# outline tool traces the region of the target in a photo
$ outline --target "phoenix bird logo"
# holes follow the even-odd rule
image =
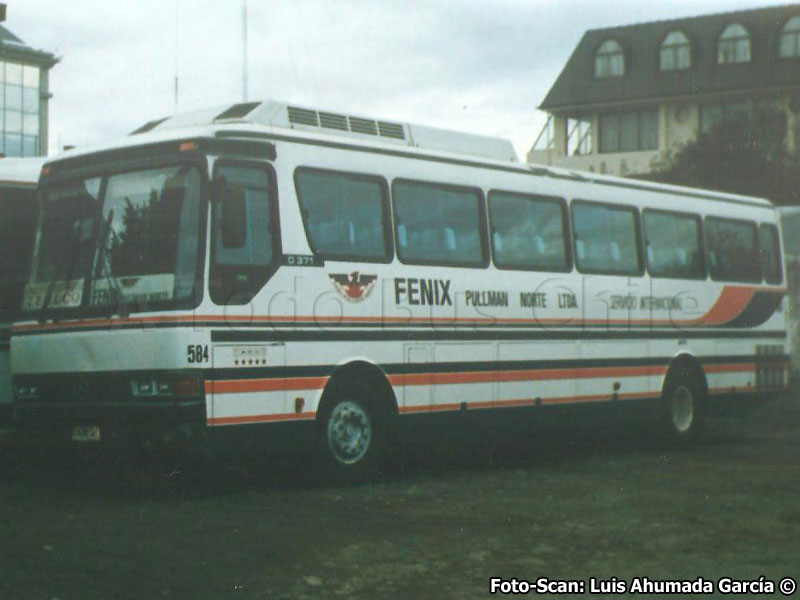
[[[377,275],[371,275],[361,274],[358,270],[348,274],[328,274],[333,282],[336,289],[346,300],[353,302],[362,302],[371,292],[377,279]]]

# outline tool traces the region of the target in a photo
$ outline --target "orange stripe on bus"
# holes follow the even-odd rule
[[[623,367],[605,367],[577,368],[506,371],[484,371],[445,373],[422,373],[389,375],[389,380],[392,385],[402,386],[459,384],[547,380],[570,379],[580,379],[606,377],[630,377],[666,374],[667,366],[663,366]]]
[[[390,384],[397,387],[431,385],[475,384],[479,383],[536,381],[622,377],[661,376],[667,373],[668,365],[625,367],[601,367],[505,371],[476,371],[445,373],[431,373],[395,374],[387,376]],[[205,392],[211,394],[226,394],[300,390],[315,390],[324,389],[329,377],[295,377],[287,378],[229,380],[208,381],[205,384]],[[755,363],[708,364],[704,367],[705,373],[720,373],[753,372],[756,367]]]
[[[595,395],[572,396],[548,398],[542,398],[541,402],[543,405],[550,404],[558,404],[576,402],[584,402],[613,401],[612,394],[597,394]],[[626,393],[620,393],[616,394],[616,400],[622,400],[652,398],[661,396],[661,392],[630,392]]]
[[[254,415],[230,417],[207,418],[207,425],[216,425],[239,424],[268,422],[300,420],[308,420],[316,418],[316,413],[309,412],[305,413],[287,413],[264,415]]]
[[[750,286],[725,286],[714,304],[708,312],[694,322],[709,325],[714,325],[726,323],[732,320],[742,313],[755,294],[757,288]]]
[[[581,319],[575,318],[551,319],[498,318],[414,317],[370,317],[364,316],[332,317],[318,316],[310,317],[254,316],[216,316],[187,315],[167,317],[150,317],[72,321],[64,321],[56,323],[16,325],[12,327],[13,332],[28,332],[83,328],[108,328],[118,325],[157,325],[167,323],[175,323],[184,321],[188,324],[201,323],[210,323],[214,326],[228,325],[232,326],[254,324],[296,324],[300,326],[333,324],[338,325],[373,324],[379,326],[383,324],[404,325],[413,325],[436,324],[442,326],[472,324],[477,326],[498,325],[525,325],[538,326],[551,325],[558,326],[656,324],[688,324],[696,321],[633,319]]]
[[[491,318],[421,317],[353,316],[303,316],[197,315],[193,314],[94,319],[44,324],[13,325],[12,332],[23,332],[125,325],[155,325],[165,323],[212,323],[222,325],[229,325],[258,323],[267,325],[271,323],[326,324],[396,324],[419,325],[428,323],[445,326],[449,324],[502,325],[605,325],[657,324],[662,325],[699,325],[706,326],[723,324],[735,318],[744,310],[756,291],[785,294],[787,288],[766,288],[751,286],[725,286],[710,310],[699,318],[691,319],[582,319],[569,317],[561,319]]]
[[[538,400],[530,398],[523,399],[509,399],[490,402],[478,402],[466,403],[466,410],[535,406]],[[540,405],[606,401],[611,401],[613,398],[612,394],[600,394],[596,395],[579,395],[559,397],[541,398]],[[461,410],[461,404],[456,403],[440,404],[400,407],[399,412],[405,414],[412,413],[454,411]],[[616,395],[616,399],[620,400],[652,398],[661,396],[661,392],[631,392]]]
[[[705,373],[718,373],[741,372],[754,372],[756,368],[755,363],[729,363],[727,364],[711,364],[704,366]]]
[[[237,393],[316,389],[323,389],[327,381],[328,377],[297,377],[294,378],[254,379],[244,380],[229,380],[207,381],[205,385],[205,392],[212,394]]]
[[[437,385],[548,380],[611,377],[631,377],[655,375],[663,375],[668,370],[666,366],[624,367],[597,367],[587,368],[505,371],[487,371],[440,373],[397,374],[388,376],[389,382],[397,386]],[[329,377],[297,377],[289,378],[251,379],[206,381],[205,392],[211,394],[226,394],[297,390],[316,390],[324,388]]]

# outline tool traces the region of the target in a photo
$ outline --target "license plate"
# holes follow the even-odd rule
[[[101,431],[99,426],[74,426],[72,432],[72,441],[79,442],[101,442]]]

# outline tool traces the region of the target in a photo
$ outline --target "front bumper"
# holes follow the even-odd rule
[[[82,403],[78,404],[16,403],[13,410],[13,425],[18,432],[24,434],[45,434],[53,438],[67,442],[72,441],[75,429],[79,427],[94,427],[99,428],[101,442],[151,441],[159,442],[200,437],[205,427],[205,403],[201,401],[173,403]]]
[[[204,429],[206,424],[206,403],[199,377],[193,393],[180,395],[163,395],[153,394],[145,397],[134,395],[131,381],[174,377],[182,373],[129,373],[32,375],[14,377],[15,398],[12,408],[12,424],[20,432],[43,432],[70,440],[76,427],[99,427],[102,441],[114,439],[159,439]],[[35,394],[24,395],[20,390],[29,392],[35,388]]]

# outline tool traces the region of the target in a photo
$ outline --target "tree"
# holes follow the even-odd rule
[[[784,111],[766,109],[755,111],[750,115],[736,115],[722,121],[708,131],[700,134],[696,140],[686,144],[674,153],[668,152],[655,162],[647,179],[668,183],[768,198],[778,205],[800,205],[800,163],[792,144],[787,144],[789,131],[788,119]]]
[[[110,250],[112,273],[116,276],[137,276],[164,273],[174,273],[177,255],[179,219],[181,210],[183,189],[177,188],[172,190],[164,189],[159,196],[156,190],[151,190],[148,200],[140,204],[135,204],[126,196],[121,229],[112,238]]]

